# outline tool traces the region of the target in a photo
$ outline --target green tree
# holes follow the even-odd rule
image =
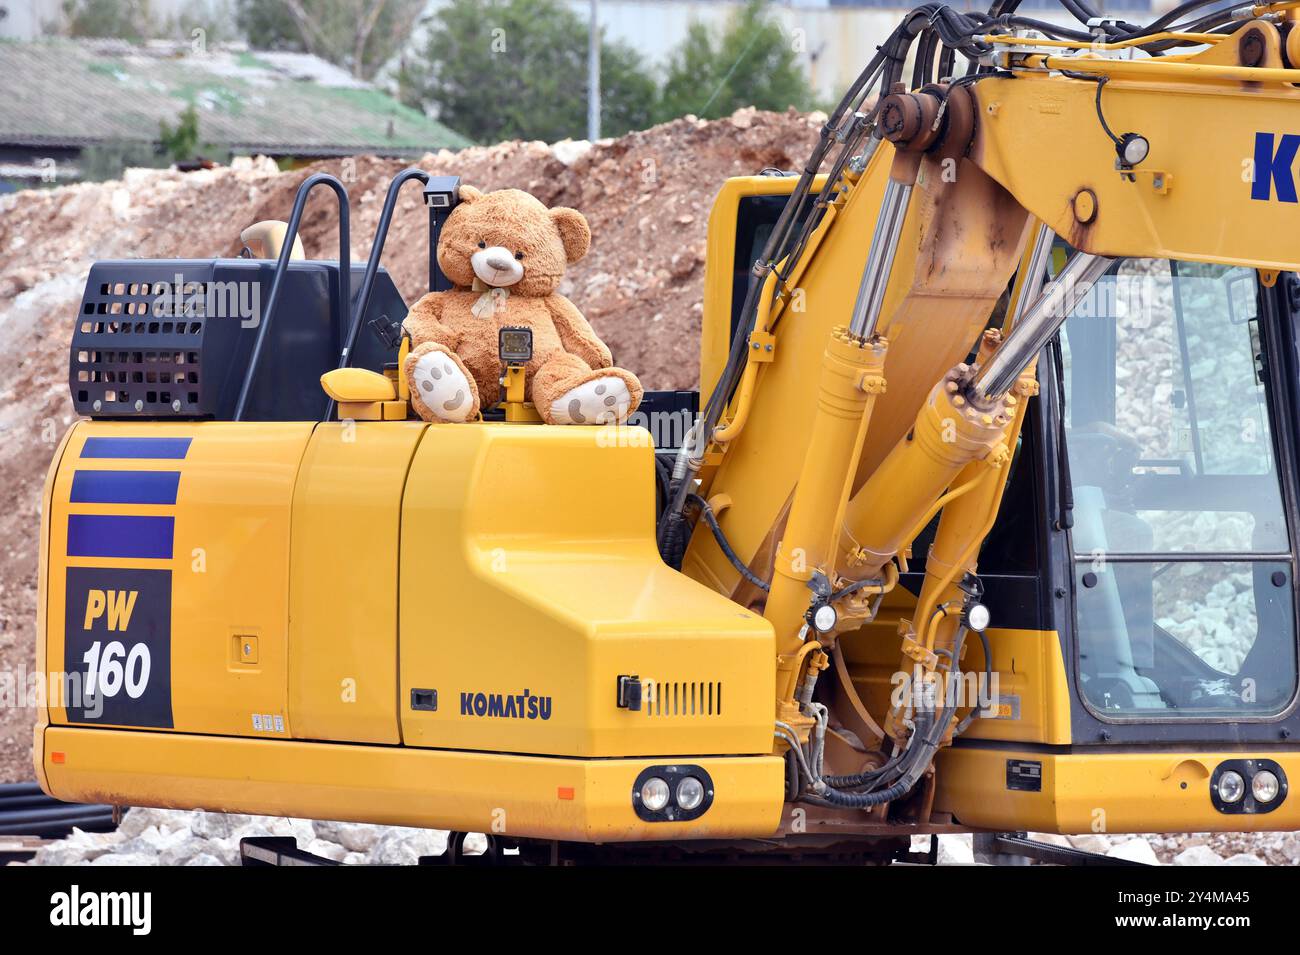
[[[403,102],[434,114],[440,121],[480,142],[519,139],[555,140],[586,135],[588,23],[556,0],[452,0],[426,21],[429,36],[421,52],[402,66],[398,81]],[[657,90],[639,55],[625,44],[601,41],[601,135],[614,136],[650,125]]]
[[[200,145],[199,118],[196,108],[191,104],[179,115],[177,124],[174,128],[164,121],[160,121],[160,134],[159,139],[162,150],[174,161],[181,161],[194,158]]]
[[[137,42],[152,39],[170,39],[193,43],[201,37],[203,44],[217,43],[226,35],[226,16],[222,0],[189,0],[186,6],[171,16],[158,14],[149,0],[63,0],[60,7],[61,17],[42,25],[46,33],[77,37],[114,38]]]
[[[797,59],[794,40],[785,36],[780,24],[771,16],[765,0],[751,0],[733,15],[720,38],[712,28],[698,22],[691,25],[687,36],[671,56],[656,116],[660,122],[690,113],[705,118],[719,118],[747,105],[769,110],[806,109],[812,106],[813,93]]]
[[[251,44],[260,49],[285,49],[311,53],[348,69],[358,78],[369,79],[404,46],[424,0],[237,0],[236,23]]]
[[[148,0],[62,0],[62,21],[45,25],[45,31],[61,33],[74,37],[115,38],[137,41],[153,37],[157,28]]]
[[[164,121],[160,121],[159,152],[171,162],[181,162],[202,157],[222,162],[229,161],[229,152],[211,143],[203,141],[200,130],[200,116],[194,105],[190,103],[178,116],[177,124],[174,128]]]

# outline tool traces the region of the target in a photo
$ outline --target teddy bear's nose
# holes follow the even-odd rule
[[[486,264],[491,268],[495,270],[502,271],[510,270],[513,265],[513,260],[500,255],[495,255],[486,257]]]

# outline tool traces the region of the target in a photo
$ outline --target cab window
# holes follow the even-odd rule
[[[1064,429],[1074,506],[1072,535],[1079,683],[1085,702],[1106,717],[1227,718],[1278,713],[1290,702],[1296,688],[1296,654],[1292,602],[1294,570],[1274,444],[1268,387],[1263,370],[1255,274],[1249,269],[1134,258],[1120,262],[1068,318],[1060,338],[1066,401]]]

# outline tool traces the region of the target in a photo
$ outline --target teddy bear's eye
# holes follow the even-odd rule
[[[522,261],[524,258],[524,253],[518,251],[514,253],[514,257],[518,260]]]
[[[485,249],[486,245],[485,241],[480,240],[478,243],[478,247],[481,249]]]

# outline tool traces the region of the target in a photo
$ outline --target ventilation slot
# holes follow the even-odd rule
[[[647,692],[644,712],[651,717],[715,717],[722,715],[723,699],[722,683],[718,681],[695,682],[675,681],[657,681],[649,679],[643,681]]]

